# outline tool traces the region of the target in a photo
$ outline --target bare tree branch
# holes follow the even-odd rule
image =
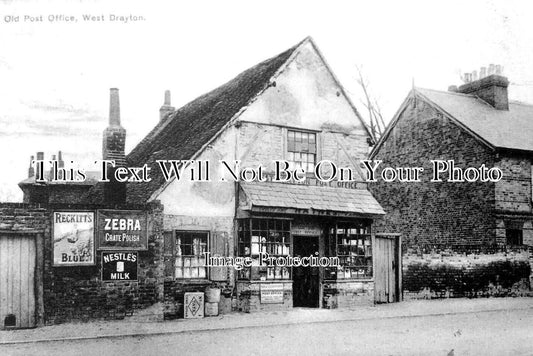
[[[374,100],[369,92],[369,86],[370,82],[364,78],[361,68],[356,64],[358,75],[357,81],[362,91],[364,96],[364,100],[361,100],[362,104],[364,105],[368,112],[368,118],[370,130],[372,135],[375,140],[380,138],[385,128],[384,122],[380,107],[375,99]]]

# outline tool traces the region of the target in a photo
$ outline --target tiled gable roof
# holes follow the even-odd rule
[[[263,183],[255,182],[253,183],[240,183],[241,187],[245,194],[248,206],[243,209],[253,210],[256,208],[268,208],[307,210],[311,214],[315,212],[335,212],[345,214],[365,215],[376,216],[385,214],[384,210],[367,189],[349,189],[318,186],[301,185],[265,182]]]
[[[416,88],[415,92],[421,95],[457,120],[467,128],[480,137],[492,146],[498,148],[533,151],[533,105],[513,102],[509,102],[509,110],[497,110],[484,101],[473,95],[464,94],[426,89]]]
[[[136,203],[147,201],[156,190],[163,186],[165,182],[156,161],[168,159],[183,160],[191,159],[196,153],[222,130],[241,109],[249,104],[256,96],[270,85],[270,80],[277,71],[282,67],[301,44],[307,40],[307,38],[290,49],[243,72],[230,81],[208,93],[201,96],[173,112],[164,120],[158,123],[150,133],[126,156],[129,167],[141,166],[147,163],[151,168],[151,175],[152,181],[147,183],[128,183],[127,188],[127,201]],[[87,200],[91,202],[98,202],[102,200],[103,194],[102,184],[98,184],[88,193]]]

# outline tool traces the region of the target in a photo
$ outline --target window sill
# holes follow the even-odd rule
[[[324,283],[339,283],[358,282],[374,282],[374,279],[371,277],[367,277],[369,278],[350,278],[336,279],[332,279],[324,280]]]
[[[242,280],[237,280],[237,283],[257,283],[261,284],[278,283],[293,283],[293,280],[291,279],[272,280],[250,280],[240,279]]]
[[[175,278],[174,281],[182,283],[195,284],[199,284],[197,285],[204,284],[209,284],[212,282],[208,279],[198,279],[190,278],[192,279],[182,278]]]

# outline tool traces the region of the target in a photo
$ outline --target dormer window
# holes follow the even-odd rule
[[[299,131],[288,130],[287,145],[287,152],[288,150],[287,161],[295,168],[302,168],[307,172],[313,172],[315,167],[316,162],[317,146],[316,133]]]

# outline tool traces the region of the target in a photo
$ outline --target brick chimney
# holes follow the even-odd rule
[[[486,74],[486,68],[482,66],[480,73],[480,79],[472,81],[460,86],[457,90],[458,93],[470,94],[474,95],[485,101],[496,109],[501,110],[509,110],[508,95],[508,88],[509,82],[507,78],[499,74],[491,74],[485,77],[482,76]],[[489,73],[494,72],[498,73],[500,70],[495,70],[491,66]],[[472,76],[465,76],[468,77],[472,78]]]
[[[163,121],[171,112],[175,111],[175,109],[171,104],[171,94],[169,90],[166,90],[165,93],[163,106],[161,106],[160,111],[160,121]]]
[[[110,101],[109,122],[109,126],[103,131],[103,159],[110,160],[115,160],[117,166],[125,166],[125,148],[126,130],[120,125],[120,112],[119,93],[117,88],[110,88]]]
[[[126,130],[120,125],[120,112],[119,91],[115,88],[110,88],[109,126],[103,131],[103,160],[115,160],[115,168],[126,166],[125,153],[125,148]],[[124,183],[120,183],[113,179],[115,170],[110,167],[109,174],[110,182],[104,184],[104,198],[105,202],[119,204],[124,202],[126,198],[126,187]]]

